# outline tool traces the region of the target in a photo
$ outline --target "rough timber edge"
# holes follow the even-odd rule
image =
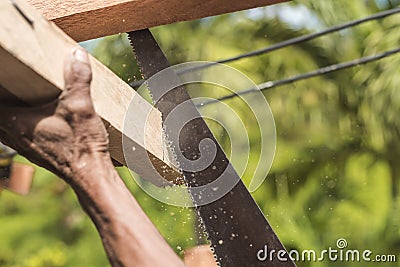
[[[2,68],[0,74],[0,101],[15,99],[33,106],[57,98],[64,85],[63,69],[65,57],[78,45],[52,22],[48,22],[39,12],[23,0],[9,1],[9,0],[0,1],[0,61]],[[146,179],[158,185],[165,183],[156,172],[162,173],[165,179],[172,181],[181,175],[169,166],[163,156],[162,124],[160,112],[154,108],[106,67],[94,58],[90,57],[93,74],[91,92],[96,111],[102,118],[107,128],[110,139],[110,148],[111,156],[120,163],[125,164],[122,146],[122,137],[123,121],[131,99],[135,100],[134,110],[137,114],[135,121],[129,122],[138,129],[128,136],[135,146],[137,156],[133,155],[134,171]],[[149,155],[153,165],[146,157],[145,161],[142,155]]]

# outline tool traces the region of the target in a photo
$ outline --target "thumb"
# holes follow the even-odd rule
[[[87,87],[90,83],[92,78],[92,74],[89,59],[88,53],[82,48],[78,48],[73,50],[71,54],[67,56],[64,67],[65,89],[68,90],[74,89],[76,84],[80,84]]]
[[[76,48],[66,59],[64,69],[65,88],[59,99],[59,106],[58,111],[64,115],[80,115],[85,116],[94,113],[93,105],[90,94],[90,85],[92,78],[92,73],[88,54],[83,48]]]

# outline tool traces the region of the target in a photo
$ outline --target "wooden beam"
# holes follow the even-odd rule
[[[0,0],[0,101],[24,102],[30,105],[37,105],[56,98],[64,87],[63,67],[65,57],[78,45],[55,25],[43,18],[37,10],[22,0],[15,0],[13,5],[10,0]],[[110,149],[112,157],[120,163],[125,163],[122,146],[122,132],[125,114],[132,99],[136,102],[133,105],[136,116],[131,123],[134,128],[129,134],[128,139],[136,149],[130,160],[135,163],[135,172],[158,185],[163,182],[156,173],[153,166],[169,180],[173,180],[180,176],[176,171],[167,166],[169,164],[164,157],[161,114],[126,84],[108,69],[94,58],[90,56],[93,75],[91,93],[96,111],[102,118],[108,130],[110,141]],[[153,164],[148,161],[146,155],[149,155],[152,160]]]
[[[46,18],[55,22],[64,31],[77,41],[83,41],[109,35],[183,21],[192,20],[242,10],[284,2],[290,0],[184,0],[87,0],[27,0],[34,6],[43,13]]]

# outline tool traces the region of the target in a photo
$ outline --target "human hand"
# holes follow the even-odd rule
[[[112,166],[108,150],[108,138],[104,125],[94,109],[90,94],[90,85],[92,74],[87,52],[82,49],[76,49],[67,57],[64,68],[65,88],[57,100],[39,107],[21,108],[0,107],[0,141],[13,148],[34,163],[55,173],[72,185],[80,185],[81,180],[85,173],[104,165],[104,164]]]

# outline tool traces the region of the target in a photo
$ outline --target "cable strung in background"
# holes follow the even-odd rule
[[[356,66],[361,65],[374,61],[393,55],[400,52],[400,47],[392,50],[386,51],[382,53],[371,56],[363,57],[358,59],[337,64],[330,65],[307,73],[298,75],[293,77],[276,81],[271,81],[260,84],[256,87],[252,88],[228,95],[224,96],[220,98],[211,100],[197,105],[198,107],[202,107],[210,104],[229,99],[243,95],[255,92],[264,91],[280,86],[302,80],[322,75],[344,69]]]
[[[216,64],[220,64],[227,63],[267,53],[297,44],[312,40],[316,38],[349,28],[351,28],[366,22],[381,19],[400,12],[400,8],[395,8],[381,12],[359,19],[355,20],[339,25],[329,28],[320,32],[305,35],[293,38],[261,49],[242,54],[232,57],[213,62],[209,64],[205,64],[199,67],[182,70],[179,74],[185,73],[191,71],[207,68],[212,66]],[[145,80],[138,80],[131,83],[130,84],[131,87],[136,88],[140,86]]]

